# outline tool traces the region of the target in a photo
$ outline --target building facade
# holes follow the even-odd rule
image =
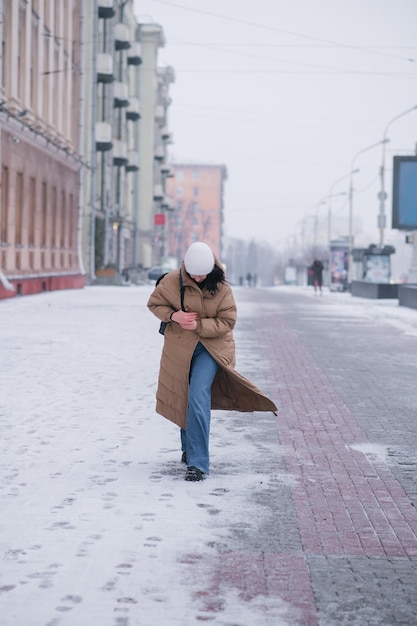
[[[149,267],[161,255],[160,232],[156,216],[171,208],[165,190],[170,170],[168,166],[168,147],[173,139],[167,128],[170,84],[175,80],[172,68],[158,66],[158,51],[165,41],[161,27],[153,24],[138,24],[132,0],[0,0],[2,55],[0,83],[0,147],[1,169],[0,218],[0,298],[54,289],[78,287],[96,282],[100,272],[112,271],[118,278],[126,270],[134,271]]]
[[[227,170],[224,165],[178,164],[172,166],[172,175],[167,184],[167,194],[171,201],[173,210],[167,212],[166,229],[166,256],[176,258],[178,264],[181,262],[188,247],[195,241],[205,241],[220,259],[223,253],[223,228],[224,186],[227,179]]]
[[[138,93],[139,85],[138,75],[141,62],[140,44],[138,40],[138,26],[133,9],[133,1],[94,0],[86,5],[86,23],[90,25],[84,39],[83,60],[85,72],[83,122],[86,131],[83,138],[85,154],[89,157],[90,168],[83,171],[82,184],[82,212],[83,218],[82,241],[83,258],[89,283],[94,281],[101,271],[110,269],[119,274],[125,268],[138,263],[137,225],[138,215],[139,127],[140,109]]]
[[[83,164],[79,138],[79,124],[81,100],[80,56],[82,12],[82,0],[27,0],[23,3],[12,0],[0,0],[2,52],[1,68],[0,125],[1,186],[0,203],[0,298],[62,288],[81,287],[84,283],[78,244],[79,222],[79,174]]]
[[[167,130],[167,110],[170,103],[169,86],[174,79],[172,68],[158,68],[158,49],[165,44],[163,32],[159,25],[138,23],[135,16],[133,0],[95,0],[86,7],[86,22],[94,26],[91,36],[85,38],[84,59],[86,88],[85,93],[84,122],[86,129],[84,137],[84,151],[90,156],[91,170],[83,172],[83,257],[89,281],[93,282],[111,271],[119,276],[127,270],[132,277],[141,273],[141,268],[148,268],[159,254],[159,246],[155,232],[154,215],[160,212],[165,199],[165,179],[169,172],[163,169],[167,159],[167,147],[172,139]]]
[[[139,230],[140,264],[145,269],[161,262],[164,255],[165,243],[165,212],[172,208],[166,192],[167,179],[172,175],[171,169],[168,165],[168,148],[173,139],[168,127],[168,109],[171,102],[169,95],[169,85],[175,81],[174,73],[172,67],[158,68],[158,50],[166,44],[162,28],[156,24],[142,24],[139,29],[142,54],[142,66],[140,76],[141,109],[140,132],[139,217]]]

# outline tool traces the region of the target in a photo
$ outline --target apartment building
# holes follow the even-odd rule
[[[134,0],[21,0],[0,0],[2,46],[0,116],[1,189],[0,200],[0,298],[55,289],[77,287],[96,282],[99,272],[109,270],[120,276],[125,269],[148,268],[160,254],[158,217],[169,205],[165,191],[168,175],[168,146],[173,141],[167,125],[170,84],[175,80],[172,68],[158,66],[158,50],[164,43],[163,31],[159,25],[137,23]]]
[[[86,129],[91,129],[84,136],[84,150],[90,155],[91,171],[83,171],[83,259],[91,282],[110,271],[119,276],[126,270],[133,276],[152,264],[160,253],[154,215],[160,213],[165,201],[165,181],[170,172],[166,168],[168,144],[173,140],[167,128],[167,111],[170,103],[169,86],[174,79],[173,68],[159,68],[158,63],[158,51],[165,41],[162,28],[155,24],[139,24],[135,16],[133,0],[96,0],[86,6],[86,22],[93,25],[93,31],[84,46],[84,57],[86,90],[84,112]]]
[[[0,221],[0,298],[39,292],[54,289],[81,287],[84,281],[78,245],[78,222],[79,174],[83,161],[79,138],[80,90],[81,0],[27,0],[23,2],[12,0],[0,0],[2,52],[0,86],[0,148],[1,170]]]
[[[172,175],[167,184],[167,194],[171,201],[170,210],[166,214],[166,239],[165,256],[171,256],[177,258],[177,263],[181,262],[188,247],[195,241],[204,241],[211,247],[216,255],[221,258],[222,253],[224,194],[224,186],[227,179],[227,170],[225,165],[208,164],[210,165],[177,163],[172,166]]]
[[[83,217],[82,242],[83,257],[89,281],[94,282],[97,273],[106,268],[120,274],[123,269],[138,263],[138,242],[137,223],[138,219],[139,123],[140,116],[139,91],[139,73],[141,62],[141,51],[138,39],[138,24],[134,14],[134,0],[94,0],[85,6],[85,20],[89,27],[83,49],[83,59],[85,72],[83,124],[86,130],[83,137],[85,154],[89,155],[90,170],[84,170],[82,180],[82,213]]]
[[[139,29],[143,61],[140,76],[140,89],[142,114],[140,122],[140,157],[139,190],[139,229],[140,263],[143,268],[148,268],[152,265],[159,264],[164,255],[165,241],[165,211],[171,210],[171,204],[166,191],[168,178],[173,175],[169,164],[169,145],[174,141],[168,126],[168,113],[170,102],[169,89],[175,78],[173,69],[169,66],[162,68],[158,66],[158,50],[166,44],[162,28],[156,24],[141,24]]]

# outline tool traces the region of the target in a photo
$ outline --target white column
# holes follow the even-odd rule
[[[18,55],[19,33],[18,27],[19,23],[19,2],[9,2],[10,36],[5,38],[8,43],[8,65],[6,77],[7,82],[6,87],[6,93],[9,93],[10,100],[9,104],[10,108],[16,107],[18,103]]]
[[[31,68],[32,64],[31,60],[32,52],[32,2],[30,1],[26,4],[25,11],[25,42],[24,59],[22,59],[23,85],[23,91],[21,103],[22,108],[31,108]]]
[[[45,55],[45,71],[52,72],[56,69],[54,66],[54,41],[53,37],[54,31],[54,2],[48,2],[46,6],[47,8],[49,3],[49,14],[45,14],[45,22],[48,27],[51,36],[47,38],[49,43],[47,50],[47,55]],[[46,122],[48,127],[53,127],[53,93],[55,85],[54,79],[55,75],[54,73],[45,74],[45,97],[46,101],[45,104]]]
[[[58,41],[58,67],[54,68],[56,71],[54,75],[55,84],[54,93],[54,107],[57,112],[56,123],[56,131],[60,136],[64,136],[63,111],[62,101],[64,94],[64,83],[65,79],[64,64],[64,56],[63,51],[66,44],[64,40],[64,34],[63,19],[64,13],[63,0],[59,0],[53,4],[58,9],[54,16],[54,33],[56,36]],[[72,5],[72,3],[67,3],[67,4]],[[55,42],[53,46],[57,45]]]
[[[64,30],[65,34],[65,39],[64,46],[67,53],[67,70],[64,75],[65,86],[64,91],[66,102],[69,104],[65,108],[64,112],[65,118],[63,122],[63,131],[67,144],[76,145],[76,139],[72,137],[72,126],[71,122],[72,116],[72,108],[70,104],[72,101],[72,91],[73,87],[72,80],[72,62],[73,34],[74,30],[72,4],[68,2],[64,2],[65,15],[64,19],[67,26]],[[80,33],[78,33],[78,38],[79,40]]]
[[[32,44],[37,47],[37,62],[35,80],[37,84],[35,109],[36,121],[36,126],[43,129],[43,125],[42,121],[44,117],[44,87],[46,78],[43,73],[45,70],[45,38],[43,34],[44,32],[44,9],[45,11],[44,0],[38,0],[39,22],[37,32],[37,41]]]

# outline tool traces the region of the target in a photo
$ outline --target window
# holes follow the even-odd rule
[[[9,204],[9,171],[7,167],[2,167],[2,185],[1,189],[2,193],[1,218],[0,235],[1,242],[5,243],[8,242],[8,226]]]
[[[198,196],[199,192],[199,188],[197,187],[193,187],[193,194],[194,196]]]
[[[193,169],[192,177],[194,181],[198,181],[199,179],[199,170],[195,169],[194,171]]]
[[[75,222],[76,216],[74,213],[74,197],[72,193],[71,193],[69,197],[69,217],[68,221],[69,229],[69,248],[72,249],[74,244],[74,232],[76,227],[76,223]]]
[[[29,185],[30,189],[29,190],[29,246],[35,246],[35,226],[36,204],[36,181],[34,177],[31,177]]]
[[[183,181],[184,179],[184,174],[183,170],[178,170],[176,173],[176,177],[177,181]]]
[[[67,218],[66,213],[66,202],[65,191],[62,191],[61,208],[60,234],[60,247],[63,248],[65,247],[66,223]]]
[[[23,240],[22,241],[23,229],[23,209],[24,211],[23,202],[23,174],[19,172],[16,176],[16,187],[15,210],[15,242],[16,246],[22,246]]]
[[[42,202],[41,211],[41,247],[47,247],[47,228],[48,220],[47,191],[47,186],[46,182],[42,182],[41,204]]]
[[[178,196],[182,196],[183,194],[183,188],[182,186],[178,186],[176,191],[176,195]]]
[[[51,223],[52,239],[51,243],[53,248],[57,246],[57,209],[57,191],[55,186],[52,189],[52,218]]]

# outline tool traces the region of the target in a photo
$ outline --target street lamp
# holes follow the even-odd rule
[[[360,172],[359,167],[353,171],[346,174],[335,181],[330,188],[328,196],[327,195],[328,201],[328,214],[327,231],[328,229],[327,235],[329,251],[330,254],[331,239],[332,217],[331,198],[334,197],[333,190],[336,185],[343,180],[354,174]],[[347,192],[344,192],[340,195],[347,195]]]
[[[351,260],[353,245],[353,175],[355,171],[355,167],[356,159],[362,154],[382,144],[385,144],[389,142],[389,139],[385,138],[382,140],[370,145],[356,153],[352,160],[351,165],[350,175],[349,196],[349,272],[349,283],[351,278],[352,258]]]
[[[317,243],[318,220],[319,207],[322,205],[326,204],[326,201],[327,200],[323,199],[316,203],[315,207],[316,209],[315,213],[314,232],[314,248],[316,247]]]
[[[388,129],[393,122],[402,117],[416,110],[417,108],[417,104],[391,119],[386,126],[383,135],[383,139],[381,143],[383,143],[382,155],[382,159],[380,171],[380,191],[378,195],[379,203],[379,211],[377,224],[380,231],[380,239],[379,243],[381,248],[383,246],[384,234],[384,230],[386,225],[385,206],[385,202],[387,198],[387,194],[385,190],[385,145],[388,141],[386,138]]]
[[[347,192],[340,192],[332,194],[331,192],[316,204],[315,226],[315,230],[314,245],[316,245],[317,241],[318,219],[318,211],[320,205],[328,204],[328,213],[327,222],[328,238],[329,248],[330,246],[330,236],[329,231],[330,227],[329,223],[331,212],[331,198],[341,196],[347,195]]]

